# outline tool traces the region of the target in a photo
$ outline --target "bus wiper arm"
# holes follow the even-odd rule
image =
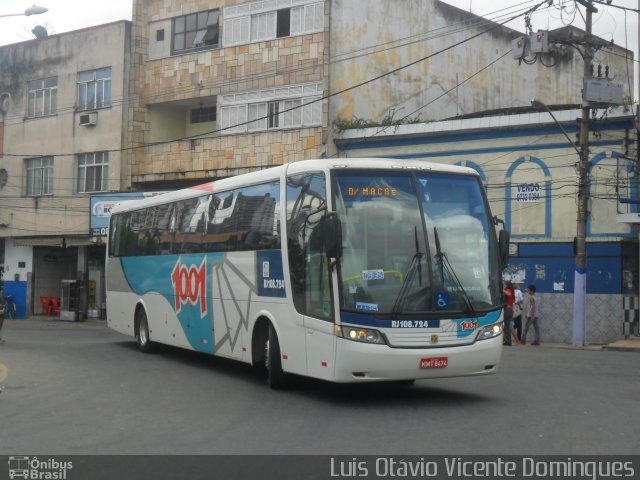
[[[438,258],[442,271],[443,283],[444,285],[444,270],[446,270],[449,275],[454,281],[457,287],[461,292],[468,310],[472,317],[477,317],[477,314],[470,298],[456,274],[445,253],[442,251],[437,230],[437,227],[434,227],[434,234],[436,250],[436,258]]]
[[[408,291],[414,279],[416,272],[418,272],[420,285],[422,285],[422,271],[421,262],[423,254],[419,249],[419,244],[418,240],[417,227],[414,227],[415,237],[415,242],[416,250],[414,254],[410,265],[405,275],[405,279],[395,300],[392,310],[392,314],[397,314],[405,303]]]

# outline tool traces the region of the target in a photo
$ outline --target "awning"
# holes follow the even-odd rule
[[[15,245],[22,246],[37,246],[66,247],[91,246],[104,244],[103,239],[99,237],[78,236],[76,237],[14,237],[13,240]]]
[[[627,213],[625,214],[618,214],[616,215],[616,219],[617,223],[638,224],[640,224],[640,214],[636,213]]]

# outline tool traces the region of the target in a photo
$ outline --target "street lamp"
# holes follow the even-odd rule
[[[577,148],[572,140],[569,136],[566,131],[562,125],[557,119],[553,113],[548,106],[544,103],[534,98],[530,100],[532,107],[539,110],[544,110],[549,114],[563,134],[568,141],[577,153],[580,159],[581,157],[581,152]]]
[[[8,14],[0,14],[0,18],[4,17],[15,16],[28,16],[42,14],[48,11],[47,7],[43,7],[34,5],[31,7],[27,8],[24,12],[20,13]]]

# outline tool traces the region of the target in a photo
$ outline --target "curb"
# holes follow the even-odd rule
[[[610,345],[606,345],[602,347],[602,349],[607,351],[628,352],[633,352],[640,353],[640,347],[627,347]]]

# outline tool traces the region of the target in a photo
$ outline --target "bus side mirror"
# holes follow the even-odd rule
[[[500,230],[498,238],[498,244],[500,260],[503,269],[507,266],[509,258],[509,253],[510,233],[504,229]]]
[[[341,222],[334,213],[330,213],[324,217],[320,224],[322,240],[327,257],[332,258],[340,258],[342,254],[342,235]]]

